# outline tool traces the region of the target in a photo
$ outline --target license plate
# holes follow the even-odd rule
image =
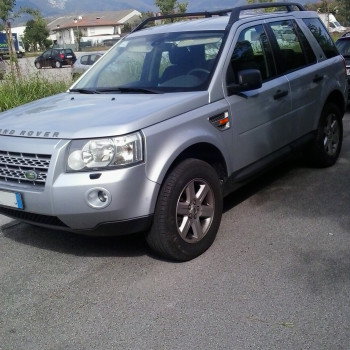
[[[23,204],[22,199],[20,193],[9,192],[5,191],[0,191],[0,205],[4,205],[5,206],[19,209],[23,209]]]
[[[350,75],[350,68],[347,68],[346,71],[347,71],[347,75]]]
[[[69,58],[72,58],[72,55],[68,55],[65,57]]]

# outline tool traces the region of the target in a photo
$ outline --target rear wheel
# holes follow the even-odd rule
[[[41,69],[41,66],[40,62],[36,62],[35,65],[35,66],[37,69]]]
[[[61,62],[57,61],[55,63],[55,67],[57,68],[61,68],[62,66]]]
[[[323,109],[319,123],[316,137],[307,152],[308,159],[311,164],[318,167],[328,167],[333,165],[337,160],[341,151],[343,136],[343,131],[342,116],[338,106],[333,103],[327,103]]]
[[[187,159],[175,167],[168,175],[161,189],[155,211],[154,222],[151,229],[146,235],[146,239],[150,247],[157,253],[164,257],[180,261],[186,261],[195,258],[207,250],[213,242],[216,236],[220,224],[222,213],[222,196],[219,179],[215,170],[208,164],[202,161],[194,159]]]

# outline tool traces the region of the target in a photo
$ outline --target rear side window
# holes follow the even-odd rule
[[[83,55],[85,56],[82,56],[80,60],[81,64],[86,65],[90,64],[88,62],[89,56],[87,55]]]
[[[344,56],[350,56],[350,40],[343,40],[341,39],[336,42],[336,46],[340,53]]]
[[[48,50],[43,53],[43,57],[46,59],[50,57],[51,55],[51,50]],[[57,51],[56,50],[52,50],[52,55],[57,55]]]
[[[331,58],[337,56],[338,54],[337,50],[333,41],[323,24],[320,19],[316,18],[311,18],[309,19],[303,19],[304,22],[307,26],[321,47],[324,53],[327,58]]]
[[[90,64],[92,64],[96,62],[101,56],[97,54],[92,54],[90,57]]]
[[[276,60],[278,63],[278,67],[279,73],[284,73],[296,70],[316,62],[316,58],[306,38],[294,21],[286,20],[287,21],[282,21],[270,23],[267,26],[271,29],[276,49]]]

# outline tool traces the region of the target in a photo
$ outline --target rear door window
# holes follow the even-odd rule
[[[81,57],[80,62],[80,63],[84,65],[88,65],[89,57],[88,55],[85,55]]]
[[[278,70],[281,75],[291,71],[299,69],[313,63],[316,63],[316,57],[303,33],[296,24],[295,21],[289,20],[280,21],[267,24],[272,37],[272,41],[275,47],[276,59],[278,66]]]

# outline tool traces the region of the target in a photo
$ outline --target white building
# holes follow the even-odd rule
[[[78,15],[66,16],[58,18],[48,24],[48,28],[50,29],[50,37],[59,47],[78,47],[76,33],[79,32],[81,36],[81,42],[90,42],[92,46],[100,44],[104,39],[112,39],[120,37],[122,28],[126,23],[131,24],[140,20],[141,13],[137,10],[130,9],[130,10],[86,13]]]

